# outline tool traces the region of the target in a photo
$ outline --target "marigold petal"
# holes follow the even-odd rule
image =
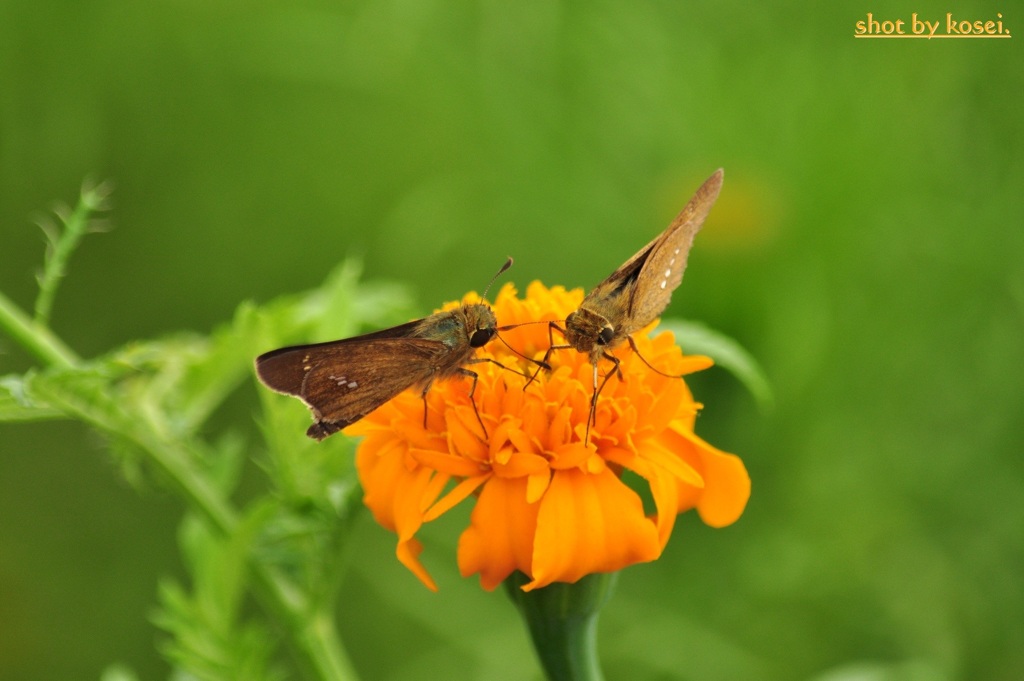
[[[390,426],[399,438],[407,442],[411,447],[415,447],[423,449],[443,449],[445,446],[444,438],[423,429],[421,421],[413,422],[396,422]]]
[[[510,450],[507,459],[504,463],[495,462],[494,467],[495,474],[505,478],[520,477],[546,472],[549,468],[547,459],[540,455],[513,451]]]
[[[428,483],[425,487],[419,503],[419,510],[421,514],[421,523],[427,521],[425,516],[426,510],[434,504],[445,488],[452,477],[446,473],[434,472]]]
[[[617,400],[614,405],[599,409],[592,432],[595,438],[602,441],[602,450],[608,446],[626,446],[635,437],[649,437],[654,431],[646,425],[638,428],[638,410],[636,406],[625,400]]]
[[[601,450],[601,454],[607,462],[635,471],[634,462],[637,458],[636,451],[621,447],[607,447]]]
[[[417,558],[422,548],[414,536],[422,525],[424,504],[429,502],[430,496],[437,493],[434,481],[437,476],[429,468],[420,468],[410,471],[405,464],[407,448],[404,443],[376,451],[360,449],[357,458],[357,466],[364,491],[364,504],[371,510],[376,522],[398,534],[396,557],[430,589],[436,590],[436,585]]]
[[[589,573],[614,571],[635,563],[653,560],[660,555],[661,549],[655,525],[644,514],[641,499],[607,468],[602,474],[592,475],[575,470],[556,471],[540,505],[534,547],[530,582],[522,588],[528,591],[557,581],[574,582]]]
[[[398,479],[391,501],[395,530],[401,539],[409,539],[422,527],[425,505],[423,501],[429,497],[429,490],[435,473],[428,468],[421,468],[410,475],[406,475]]]
[[[662,432],[678,414],[680,407],[686,399],[686,390],[684,382],[677,379],[673,380],[669,379],[653,394],[650,402],[645,408],[638,406],[638,410],[644,412],[644,424],[653,434]]]
[[[572,419],[573,415],[572,411],[569,407],[564,406],[555,413],[550,419],[550,424],[545,433],[544,444],[545,449],[553,449],[562,443],[567,441],[572,430]]]
[[[592,453],[585,462],[584,470],[588,473],[593,474],[598,474],[602,472],[607,468],[607,464],[604,458],[603,458],[596,453]]]
[[[410,454],[420,464],[437,471],[443,472],[452,476],[467,477],[481,474],[481,465],[473,460],[453,454],[431,450],[411,449]]]
[[[555,470],[559,470],[582,467],[587,461],[593,453],[593,450],[584,445],[581,441],[561,445],[555,448],[551,455],[550,467]]]
[[[406,474],[403,462],[405,447],[394,442],[390,447],[379,452],[363,448],[357,453],[357,468],[364,493],[364,504],[370,509],[378,523],[391,530],[395,530],[394,508],[393,499],[396,493],[397,481],[404,478]]]
[[[545,466],[545,470],[529,475],[527,479],[527,495],[526,499],[528,503],[533,503],[540,500],[548,488],[552,477],[552,471]]]
[[[521,420],[521,430],[532,438],[537,438],[537,449],[541,448],[539,439],[546,431],[548,424],[547,408],[543,395],[536,394],[539,389],[528,395],[521,409],[517,414]]]
[[[492,413],[511,414],[519,414],[523,409],[528,399],[527,385],[528,377],[525,375],[510,387],[506,381],[502,381],[504,389],[500,392],[501,398],[500,410]],[[511,377],[511,381],[516,381],[515,377]],[[506,372],[505,378],[510,379]],[[532,369],[532,365],[528,365]]]
[[[704,460],[705,466],[704,476],[706,480],[705,491],[697,505],[697,510],[703,522],[713,527],[722,527],[732,524],[742,515],[750,496],[751,486],[749,475],[741,459],[735,455],[720,451],[701,441],[709,450]]]
[[[598,405],[591,430],[592,437],[596,440],[618,445],[623,443],[623,441],[636,426],[637,420],[637,410],[628,398],[622,399],[602,394],[599,398]],[[585,422],[577,425],[577,430],[580,425],[586,426]]]
[[[469,527],[461,534],[458,546],[458,562],[461,574],[465,577],[479,573],[482,588],[489,591],[495,588],[516,569],[526,572],[529,570],[539,505],[525,502],[525,478],[508,479],[493,477],[482,489],[473,510]]]
[[[523,429],[515,429],[508,432],[509,440],[516,451],[527,453],[536,453],[540,452],[542,448],[539,443],[535,438],[531,438]]]
[[[429,522],[437,518],[449,510],[468,497],[489,479],[491,474],[487,474],[465,479],[455,486],[449,493],[445,495],[426,511],[423,518],[424,522]]]
[[[426,495],[426,488],[430,485],[432,473],[429,469],[421,469],[413,475],[407,475],[400,478],[392,500],[394,527],[399,539],[396,548],[396,554],[400,561],[409,569],[429,588],[436,591],[437,587],[417,557],[423,548],[414,537],[423,524],[423,501]]]
[[[697,488],[705,488],[705,481],[701,474],[682,457],[679,452],[672,451],[657,441],[649,442],[642,452],[638,454],[638,458],[649,461],[676,478],[679,483],[688,485]]]
[[[737,455],[722,453],[711,458],[713,464],[709,470],[713,470],[712,476],[721,480],[720,484],[716,484],[710,493],[706,493],[698,506],[698,512],[704,522],[713,527],[722,527],[732,524],[742,515],[750,496],[751,484],[749,475],[741,459]]]
[[[408,569],[429,589],[434,592],[438,592],[438,587],[418,558],[423,549],[422,543],[415,539],[410,539],[399,542],[396,551],[396,555],[399,561]]]
[[[686,375],[707,369],[714,366],[714,360],[708,356],[698,355],[684,355],[682,366],[678,373],[681,375]]]
[[[518,421],[515,419],[504,419],[489,433],[488,444],[488,453],[490,459],[498,458],[499,454],[503,457],[508,455],[502,450],[508,450],[507,446],[509,442],[510,431],[518,429]]]
[[[647,481],[657,511],[654,518],[657,527],[660,547],[664,548],[670,537],[678,513],[680,484],[678,478],[667,469],[652,462],[651,458],[644,456],[635,456],[628,467]]]
[[[751,486],[749,476],[742,461],[736,456],[719,450],[689,431],[673,429],[688,446],[687,458],[696,457],[696,466],[704,480],[703,490],[683,484],[680,490],[680,512],[696,507],[702,521],[713,527],[724,527],[736,521],[742,513],[749,498]]]
[[[457,455],[478,461],[487,461],[488,447],[486,443],[481,440],[482,434],[480,430],[480,425],[469,408],[469,422],[465,418],[467,410],[455,407],[448,410],[445,415],[449,446],[450,450]]]

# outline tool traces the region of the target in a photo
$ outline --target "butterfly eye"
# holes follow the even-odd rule
[[[601,329],[596,342],[600,345],[606,345],[612,341],[614,334],[614,329],[610,326],[606,326]]]
[[[471,347],[476,348],[482,347],[492,339],[495,333],[495,329],[490,327],[476,329],[472,334],[469,341]]]

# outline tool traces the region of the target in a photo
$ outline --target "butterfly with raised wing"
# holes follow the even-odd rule
[[[673,292],[681,283],[695,235],[701,228],[721,190],[724,172],[720,168],[706,180],[693,197],[665,230],[617,269],[586,296],[578,309],[566,317],[564,329],[554,322],[549,323],[550,346],[544,357],[545,364],[553,350],[571,348],[589,355],[594,371],[594,393],[591,401],[587,432],[594,419],[598,396],[612,373],[621,376],[618,358],[608,352],[626,339],[645,364],[658,373],[638,352],[631,335],[653,322],[668,306]],[[603,357],[615,365],[599,385],[597,364]],[[557,330],[565,337],[567,345],[555,345],[550,330]]]

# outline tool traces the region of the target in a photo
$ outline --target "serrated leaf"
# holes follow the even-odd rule
[[[758,362],[735,340],[698,322],[675,319],[663,319],[657,329],[670,331],[675,335],[677,343],[689,354],[701,354],[709,356],[720,366],[734,375],[754,397],[762,408],[769,408],[775,402],[770,383]]]
[[[104,430],[128,434],[138,431],[138,425],[125,413],[111,395],[109,380],[100,367],[81,367],[77,368],[54,368],[26,377],[26,385],[31,393],[67,414],[81,419]]]
[[[258,341],[258,311],[252,303],[243,303],[237,310],[231,323],[215,330],[205,343],[200,352],[196,352],[185,366],[175,396],[179,413],[185,425],[191,430],[195,430],[205,422],[216,408],[252,373],[253,358],[261,351]]]
[[[31,394],[26,387],[24,378],[16,375],[0,376],[0,422],[20,422],[62,418],[66,417],[60,410],[53,407]]]
[[[62,224],[62,228],[55,227],[51,221],[47,220],[40,225],[47,239],[43,270],[37,276],[39,287],[35,308],[35,320],[44,325],[48,323],[55,296],[60,282],[65,275],[69,258],[76,249],[82,237],[90,231],[98,231],[89,229],[96,213],[107,209],[106,200],[111,190],[111,186],[105,182],[94,186],[86,182],[82,187],[79,203],[74,210],[57,208],[53,211]]]
[[[332,272],[320,287],[297,295],[282,296],[255,309],[252,332],[258,340],[261,352],[285,345],[336,339],[355,335],[367,328],[379,328],[410,319],[414,316],[407,287],[398,284],[360,281],[361,264],[353,259],[347,259]]]
[[[186,517],[180,529],[179,539],[191,577],[192,589],[191,593],[174,581],[162,580],[159,591],[161,607],[151,619],[173,637],[162,646],[163,652],[183,671],[199,679],[209,680],[242,678],[267,681],[282,678],[271,662],[277,645],[266,626],[260,620],[242,620],[244,598],[250,589],[248,564],[251,543],[259,529],[267,520],[266,512],[249,513],[229,538],[211,530],[207,524],[192,515]]]

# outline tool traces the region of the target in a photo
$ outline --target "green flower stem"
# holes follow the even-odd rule
[[[516,572],[505,581],[506,589],[525,619],[536,651],[549,681],[603,681],[597,654],[596,635],[597,620],[601,608],[610,599],[618,573],[591,574],[572,584],[556,583],[528,592],[522,591],[520,587],[530,581],[526,575]]]
[[[23,311],[0,291],[0,328],[38,359],[50,366],[71,367],[80,362],[76,354],[70,349],[46,327],[36,323],[26,315]]]
[[[50,404],[63,412],[107,433],[130,440],[148,455],[149,459],[178,491],[190,507],[203,516],[210,525],[226,536],[232,536],[238,529],[238,513],[232,506],[194,465],[202,457],[185,443],[170,441],[160,436],[144,419],[130,413],[103,394],[92,394],[86,399],[69,390],[60,389],[45,381],[33,383],[33,388]],[[312,678],[334,681],[350,681],[358,678],[342,647],[329,613],[321,613],[323,604],[311,604],[305,594],[277,570],[256,561],[250,561],[258,598],[273,615],[286,626],[293,647],[302,658]],[[0,293],[0,328],[6,329],[14,339],[48,365],[60,368],[72,368],[80,360],[47,329],[31,321],[8,299]]]
[[[304,617],[302,630],[293,635],[292,639],[312,666],[312,673],[316,679],[356,680],[358,677],[339,640],[332,613],[328,612],[319,612],[308,617]]]

